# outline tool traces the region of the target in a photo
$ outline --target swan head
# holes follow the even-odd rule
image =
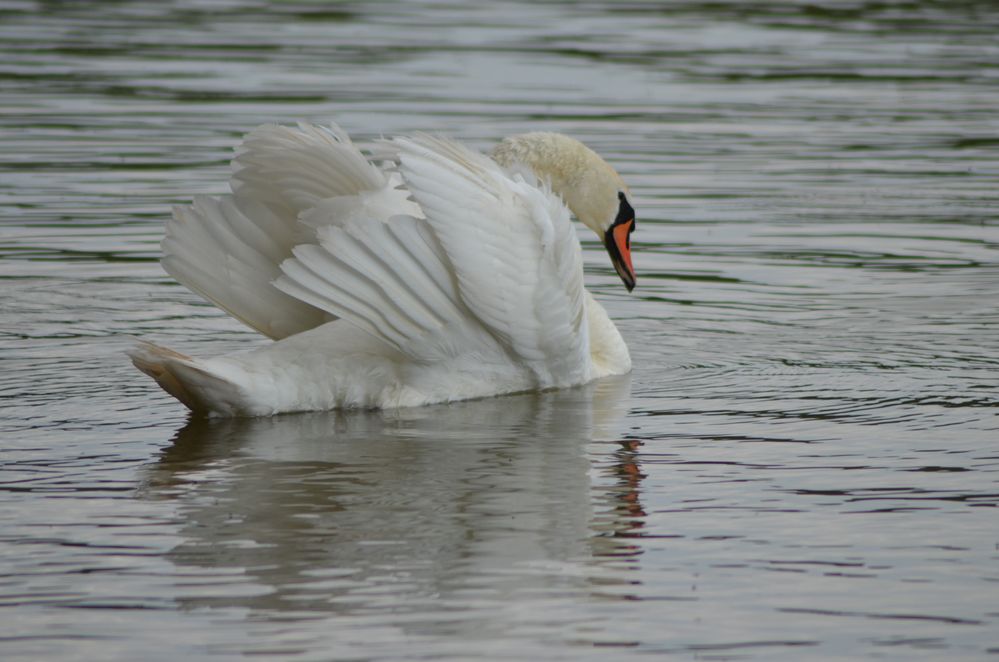
[[[575,217],[599,236],[605,245],[615,269],[630,292],[635,286],[636,278],[631,259],[630,236],[635,227],[635,214],[630,202],[630,191],[616,171],[592,150],[576,139],[558,133],[534,132],[505,138],[493,151],[493,159],[502,166],[509,168],[526,167],[540,180],[549,182],[553,192],[561,196]]]

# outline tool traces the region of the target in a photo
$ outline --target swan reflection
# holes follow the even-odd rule
[[[640,479],[632,441],[618,441],[631,387],[628,378],[606,380],[581,388],[397,411],[316,413],[265,419],[191,420],[148,473],[143,496],[178,500],[182,541],[168,554],[172,562],[182,567],[211,569],[218,582],[183,599],[192,606],[237,605],[256,610],[345,611],[380,609],[418,611],[425,600],[451,601],[451,606],[473,605],[496,592],[587,590],[597,581],[606,592],[609,574],[622,572],[613,565],[640,552],[628,539],[641,526]],[[594,471],[588,451],[603,465]]]

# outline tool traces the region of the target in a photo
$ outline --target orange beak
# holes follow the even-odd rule
[[[632,291],[636,283],[636,277],[632,263],[630,245],[630,235],[634,230],[634,217],[625,221],[616,223],[605,233],[605,245],[611,258],[612,263],[628,290]]]

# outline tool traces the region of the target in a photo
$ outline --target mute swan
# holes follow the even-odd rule
[[[405,407],[579,384],[632,369],[628,349],[609,316],[583,286],[581,248],[570,221],[570,211],[602,239],[628,291],[636,284],[629,247],[635,221],[627,187],[611,166],[579,141],[556,133],[528,133],[503,139],[489,157],[450,140],[423,135],[382,140],[378,167],[363,155],[340,128],[301,124],[296,128],[265,124],[248,134],[233,159],[232,195],[195,197],[192,206],[175,207],[163,241],[163,268],[181,283],[274,341],[257,349],[199,360],[144,341],[129,351],[134,364],[195,413],[213,416],[250,416],[345,407]]]

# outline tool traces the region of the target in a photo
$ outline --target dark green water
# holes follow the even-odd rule
[[[298,660],[481,659],[927,660],[982,659],[999,654],[999,36],[999,8],[992,2],[644,2],[338,3],[252,0],[117,2],[0,1],[0,655],[4,660],[273,658]],[[504,135],[538,129],[573,133],[608,158],[632,186],[640,221],[635,245],[639,288],[627,295],[595,241],[584,244],[589,285],[619,323],[637,364],[630,378],[581,389],[400,412],[301,415],[256,421],[188,424],[182,408],[131,367],[121,352],[131,336],[146,337],[202,356],[251,346],[260,339],[165,276],[155,260],[168,208],[202,192],[224,192],[232,146],[258,123],[336,120],[359,141],[415,130],[441,131],[485,149]]]

